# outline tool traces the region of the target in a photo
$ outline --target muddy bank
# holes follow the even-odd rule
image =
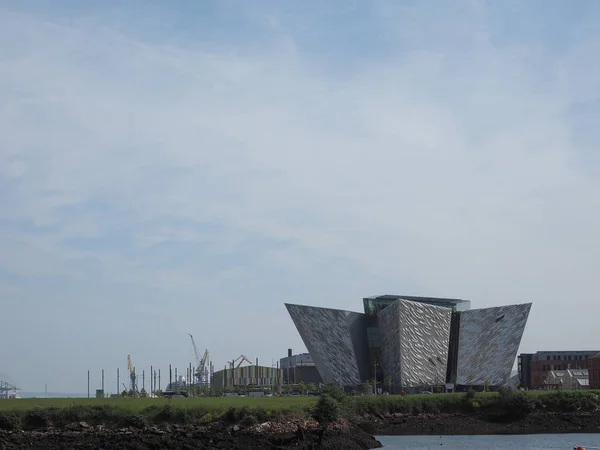
[[[51,429],[40,431],[0,431],[0,450],[27,449],[46,449],[50,450],[69,449],[165,449],[248,450],[257,449],[278,450],[295,449],[302,450],[317,449],[332,450],[336,449],[361,450],[380,448],[381,444],[370,435],[358,428],[349,424],[336,424],[323,433],[319,429],[296,427],[295,431],[249,428],[243,429],[238,426],[213,425],[204,427],[190,426],[173,426],[162,428],[153,427],[142,430],[131,428],[113,430],[102,427],[92,427],[82,423],[61,430]]]
[[[416,415],[392,414],[385,416],[365,416],[358,422],[358,426],[368,434],[377,435],[472,435],[495,434],[528,434],[557,433],[600,433],[600,412],[592,413],[533,413],[517,420],[509,421],[502,417],[455,414],[426,414]]]

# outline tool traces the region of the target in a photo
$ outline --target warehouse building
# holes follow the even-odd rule
[[[255,386],[258,387],[268,387],[272,388],[283,384],[283,376],[282,371],[278,368],[254,365],[234,368],[226,368],[222,370],[213,372],[213,385],[216,390],[228,388],[249,387]]]
[[[324,382],[310,354],[306,353],[292,355],[292,349],[288,349],[288,356],[280,359],[280,367],[283,373],[283,379],[285,384],[297,384],[301,382],[308,384],[312,383],[318,386]]]

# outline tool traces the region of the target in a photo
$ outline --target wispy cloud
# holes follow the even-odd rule
[[[25,344],[9,349],[2,359],[31,391],[44,384],[26,362],[43,360],[54,390],[68,390],[73,383],[83,386],[82,372],[121,365],[129,352],[143,365],[187,364],[191,356],[185,332],[193,332],[202,345],[210,348],[218,365],[242,352],[269,361],[302,344],[282,305],[286,301],[360,309],[360,297],[380,292],[469,297],[475,306],[531,301],[535,304],[523,345],[528,351],[543,347],[593,347],[595,264],[599,256],[600,190],[597,153],[600,88],[598,54],[600,8],[592,1],[565,9],[560,2],[504,3],[468,2],[346,2],[302,8],[278,2],[259,2],[251,8],[237,2],[175,2],[164,4],[86,6],[65,0],[52,9],[24,2],[8,2],[0,10],[0,243],[0,292],[13,320],[0,329],[2,341],[45,342],[45,347]],[[565,304],[587,313],[572,324],[563,322]]]

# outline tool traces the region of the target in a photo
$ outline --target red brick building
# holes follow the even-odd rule
[[[553,370],[563,371],[569,369],[589,369],[589,359],[600,354],[600,351],[544,351],[533,354],[521,354],[519,357],[519,377],[521,387],[528,389],[544,389],[550,371]],[[592,383],[590,377],[590,389]]]
[[[593,356],[588,359],[589,383],[590,389],[600,389],[600,353],[594,356]]]

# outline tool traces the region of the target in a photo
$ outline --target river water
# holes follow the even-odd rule
[[[600,434],[561,434],[559,435],[499,435],[477,436],[380,436],[376,438],[384,445],[384,450],[505,450],[571,450],[580,445],[587,450],[600,450]]]

